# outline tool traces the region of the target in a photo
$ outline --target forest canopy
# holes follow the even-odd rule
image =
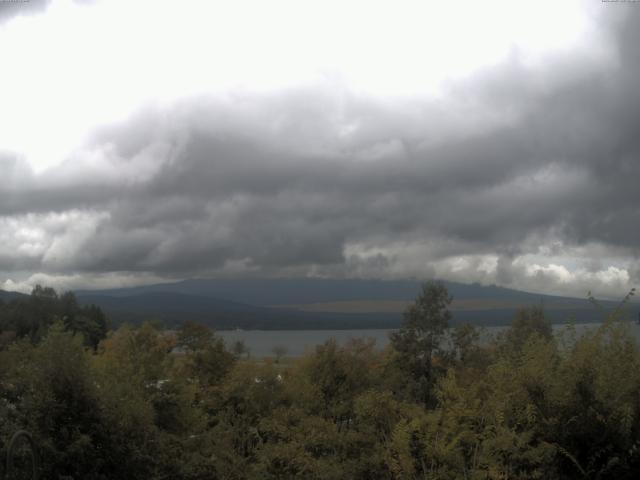
[[[97,307],[79,307],[73,296],[37,286],[30,297],[0,303],[0,453],[4,459],[7,439],[17,430],[26,429],[33,435],[41,460],[41,478],[110,479],[438,479],[633,478],[640,469],[640,350],[623,316],[605,319],[600,326],[579,336],[570,325],[555,336],[540,306],[520,310],[511,327],[493,339],[484,339],[473,325],[448,326],[450,296],[442,284],[429,282],[405,313],[403,327],[393,334],[388,348],[381,350],[364,338],[342,345],[329,340],[298,360],[279,350],[274,358],[250,359],[244,349],[227,344],[209,328],[188,321],[176,332],[161,331],[149,323],[107,331],[107,320]]]

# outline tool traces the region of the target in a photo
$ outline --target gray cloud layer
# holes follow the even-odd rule
[[[44,13],[51,3],[52,0],[5,0],[0,2],[0,25],[9,20],[19,16],[27,16]],[[74,3],[79,4],[89,4],[94,0],[74,0]]]
[[[7,21],[7,20],[19,15],[28,15],[44,11],[49,3],[49,0],[27,0],[25,1],[6,1],[0,2],[0,23]]]
[[[636,87],[640,66],[637,8],[620,23],[611,20],[612,55],[605,60],[558,55],[543,69],[525,67],[517,58],[452,84],[443,99],[377,100],[329,83],[269,94],[242,94],[186,100],[169,107],[147,107],[122,124],[97,129],[87,143],[62,164],[37,174],[11,152],[0,153],[0,169],[5,173],[0,192],[0,272],[42,273],[76,282],[115,272],[127,279],[219,274],[316,275],[400,277],[434,275],[460,280],[492,282],[527,289],[582,295],[589,288],[616,295],[640,280],[638,249],[640,242],[640,90]]]

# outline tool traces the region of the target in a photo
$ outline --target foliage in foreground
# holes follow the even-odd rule
[[[489,342],[480,342],[480,334],[469,325],[449,329],[448,294],[442,285],[429,283],[405,316],[405,327],[392,337],[390,347],[380,353],[369,340],[357,340],[341,347],[331,340],[297,361],[252,361],[230,351],[209,329],[187,322],[177,334],[157,331],[149,323],[137,328],[125,326],[110,334],[94,350],[79,331],[60,318],[21,337],[2,331],[8,340],[0,348],[0,443],[19,427],[33,432],[43,459],[42,478],[129,479],[514,479],[635,478],[640,468],[640,351],[625,323],[612,319],[581,336],[568,326],[562,335],[554,337],[541,308],[521,310],[509,331]]]

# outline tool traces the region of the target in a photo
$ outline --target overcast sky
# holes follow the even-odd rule
[[[640,282],[640,4],[565,0],[491,1],[284,1],[33,1],[0,3],[0,289],[28,290],[37,282],[63,289],[122,286],[198,276],[312,276],[382,278],[438,278],[499,285],[531,291],[584,297],[588,290],[619,298]]]

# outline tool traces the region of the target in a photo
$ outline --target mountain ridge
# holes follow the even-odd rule
[[[420,292],[421,282],[410,280],[321,279],[313,278],[255,278],[237,279],[187,279],[181,281],[124,288],[74,291],[81,304],[95,304],[103,309],[114,325],[155,320],[168,327],[174,327],[186,320],[193,320],[218,329],[248,329],[271,330],[388,328],[398,328],[402,321],[402,312]],[[551,323],[563,323],[572,318],[578,323],[602,321],[604,314],[593,306],[588,299],[537,294],[493,285],[489,286],[444,281],[454,300],[451,306],[453,324],[467,322],[477,325],[506,325],[510,323],[518,309],[533,305],[542,305]],[[0,299],[9,300],[26,295],[15,292],[4,292],[0,290]],[[637,318],[640,304],[629,304],[630,318]],[[602,301],[601,305],[609,311],[620,302]]]
[[[322,279],[318,278],[247,278],[245,279],[187,279],[175,282],[153,284],[135,287],[94,290],[76,290],[81,295],[98,292],[114,296],[128,296],[133,294],[151,292],[173,292],[215,297],[255,305],[300,304],[339,301],[368,300],[413,300],[418,295],[422,282],[415,280]],[[492,298],[517,299],[525,301],[589,301],[585,298],[560,296],[527,292],[494,285],[468,284],[458,282],[442,281],[455,299],[480,298]]]
[[[189,279],[177,282],[149,285],[137,287],[76,292],[80,301],[95,303],[100,306],[110,315],[122,321],[139,321],[146,318],[158,318],[170,324],[189,319],[200,321],[219,329],[239,328],[258,329],[302,329],[397,328],[402,322],[402,304],[411,302],[420,292],[421,282],[410,280],[393,281],[387,280],[291,278],[287,279],[252,278],[248,279]],[[601,320],[603,315],[586,299],[537,294],[495,286],[444,282],[455,300],[452,305],[453,323],[469,322],[479,325],[504,325],[509,323],[519,308],[541,304],[552,322],[561,324],[571,317],[581,323]],[[602,301],[602,305],[608,309],[614,308],[618,302]],[[335,308],[347,304],[350,308]],[[396,306],[392,309],[387,307],[390,303]],[[359,308],[352,308],[355,302]]]

